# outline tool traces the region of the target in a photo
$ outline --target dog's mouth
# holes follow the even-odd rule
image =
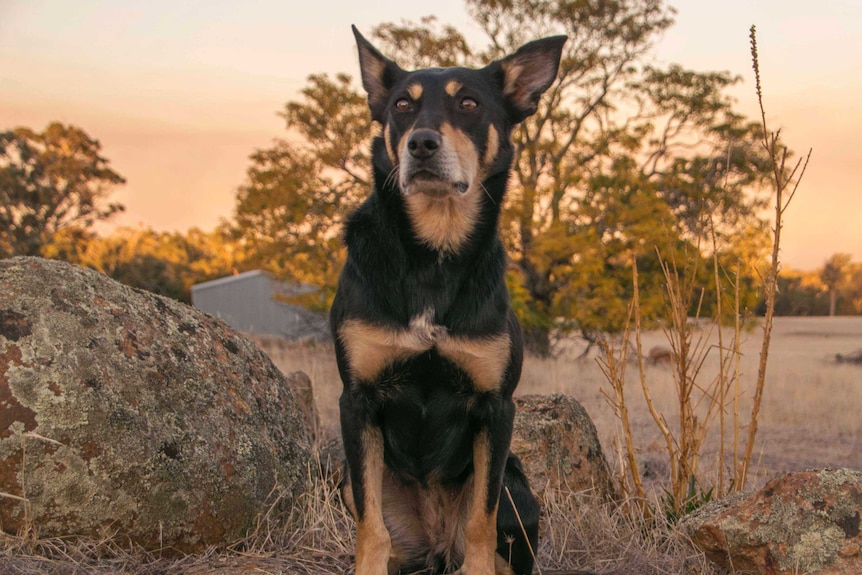
[[[465,194],[469,188],[469,183],[460,181],[452,181],[431,170],[425,169],[418,169],[410,175],[402,186],[402,192],[407,196],[419,193],[434,197],[443,197],[454,194],[461,195]]]

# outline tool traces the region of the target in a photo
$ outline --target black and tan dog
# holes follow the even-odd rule
[[[380,575],[421,571],[470,575],[529,574],[534,564],[527,541],[536,546],[539,510],[517,458],[509,453],[514,413],[512,394],[519,380],[523,355],[521,331],[509,303],[504,277],[505,255],[496,229],[513,157],[511,128],[536,111],[539,98],[556,77],[565,37],[552,37],[529,43],[514,53],[481,69],[439,68],[407,72],[381,54],[354,29],[358,45],[361,72],[373,119],[381,125],[382,133],[372,141],[374,191],[349,220],[344,234],[349,254],[330,315],[339,369],[344,385],[340,401],[341,423],[348,470],[343,496],[357,523],[356,575]],[[504,487],[510,492],[518,511],[516,516]]]

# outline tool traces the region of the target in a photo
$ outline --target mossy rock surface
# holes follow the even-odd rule
[[[759,491],[745,495],[737,495],[711,503],[685,519],[682,525],[690,534],[694,543],[716,563],[745,572],[767,575],[788,575],[802,573],[825,575],[859,575],[862,571],[862,531],[859,526],[862,513],[862,471],[828,468],[786,474],[770,481]]]
[[[246,534],[268,503],[277,499],[285,511],[304,490],[310,447],[300,407],[285,377],[251,342],[220,321],[187,305],[121,285],[96,272],[61,262],[31,258],[0,259],[0,491],[21,499],[5,497],[0,505],[0,529],[10,533],[34,527],[41,536],[111,536],[150,548],[174,548],[188,552],[236,540]]]
[[[614,500],[617,496],[615,486],[594,425],[586,411],[575,398],[561,394],[527,395],[514,398],[516,409],[511,451],[520,458],[533,491],[543,500],[547,491],[568,491],[577,492],[588,491],[604,500]]]

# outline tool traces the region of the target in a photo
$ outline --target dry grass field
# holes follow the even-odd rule
[[[862,349],[862,317],[779,318],[775,321],[750,487],[757,487],[774,475],[788,471],[827,466],[862,469],[862,366],[835,363],[834,355]],[[586,359],[577,359],[583,350],[583,342],[573,339],[565,343],[566,350],[554,359],[527,358],[517,394],[562,393],[572,395],[582,403],[594,421],[607,456],[613,464],[616,460],[615,446],[618,439],[618,422],[601,391],[610,391],[596,361],[597,348]],[[327,346],[299,346],[263,340],[260,344],[282,371],[304,370],[311,378],[325,434],[338,435],[338,398],[341,386],[331,349]],[[643,401],[636,366],[631,363],[627,369],[627,391],[635,443],[639,447],[641,460],[653,480],[659,484],[666,478],[664,443]],[[761,344],[761,330],[757,327],[741,336],[741,418],[746,431]],[[672,369],[666,364],[646,366],[646,375],[656,404],[673,427],[676,412]],[[708,337],[711,345],[701,376],[707,381],[718,370],[717,336],[705,328],[698,336]],[[643,334],[643,347],[668,346],[664,332],[656,331]],[[717,440],[708,443],[702,465],[707,471],[716,459]]]
[[[813,467],[838,466],[862,468],[862,366],[835,364],[834,355],[862,349],[862,318],[777,318],[773,334],[766,388],[750,487],[756,487],[777,473]],[[353,548],[352,523],[340,503],[334,484],[318,476],[294,519],[264,516],[258,529],[228,549],[212,549],[203,554],[181,557],[129,547],[121,541],[43,540],[31,537],[0,536],[0,573],[67,575],[232,575],[238,573],[298,574],[317,575],[348,572]],[[684,535],[673,525],[661,521],[646,524],[620,506],[599,502],[587,494],[559,494],[545,502],[538,562],[543,573],[574,573],[578,568],[605,575],[728,575],[690,547]],[[565,393],[576,397],[592,416],[609,460],[620,469],[616,451],[619,423],[601,392],[610,390],[596,362],[597,350],[582,360],[583,343],[573,338],[559,357],[548,360],[527,358],[519,393]],[[302,369],[311,377],[324,434],[334,439],[338,434],[337,402],[341,387],[330,345],[291,345],[279,340],[263,339],[257,341],[284,373]],[[667,483],[667,457],[662,439],[642,399],[636,365],[629,363],[626,390],[639,463],[653,489]],[[676,411],[672,370],[667,364],[646,366],[646,375],[654,400],[672,427]],[[760,347],[760,330],[745,334],[741,349],[742,414],[749,412]],[[717,441],[708,442],[701,466],[708,480],[710,464],[714,468]],[[700,376],[711,378],[718,364],[716,347],[711,347]],[[644,349],[667,344],[662,332],[643,334]],[[705,330],[695,336],[716,340],[715,334]]]

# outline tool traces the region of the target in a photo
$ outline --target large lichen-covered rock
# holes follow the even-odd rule
[[[862,471],[843,469],[825,469],[791,473],[768,482],[761,490],[749,495],[735,496],[709,504],[688,517],[683,524],[695,543],[714,562],[740,571],[770,575],[787,575],[801,573],[824,575],[857,575],[862,573],[862,534],[859,529],[862,512]]]
[[[616,492],[609,468],[601,447],[594,424],[583,407],[572,397],[559,394],[547,395],[530,395],[515,397],[516,411],[511,449],[521,460],[532,489],[542,501],[547,490],[588,491],[606,500],[616,498]]]
[[[0,492],[0,528],[7,533],[34,527],[41,536],[112,536],[150,548],[173,547],[187,552],[243,537],[270,500],[278,499],[287,507],[304,490],[309,448],[301,411],[286,379],[252,343],[214,318],[180,303],[121,285],[96,272],[60,262],[29,258],[0,259]]]

